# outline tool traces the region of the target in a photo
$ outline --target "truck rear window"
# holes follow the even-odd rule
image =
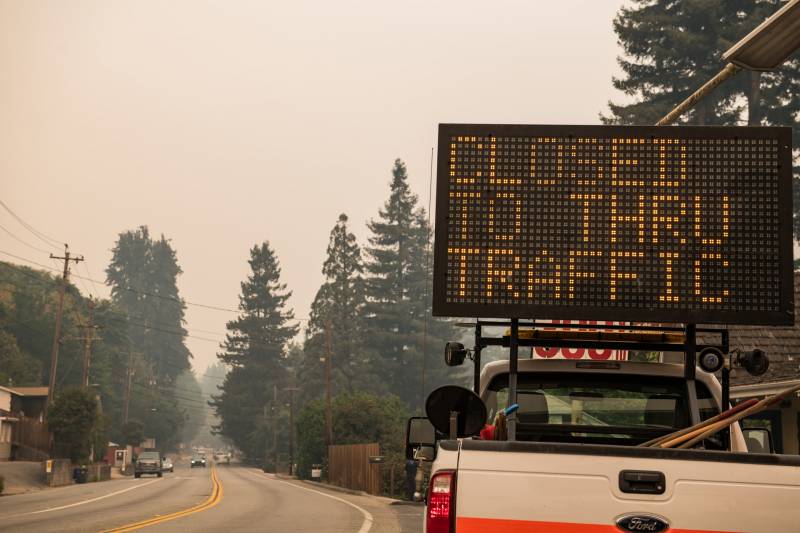
[[[517,440],[533,440],[608,443],[638,443],[688,425],[689,417],[686,383],[683,379],[624,375],[607,375],[577,376],[573,374],[522,374],[518,375],[518,415]],[[499,375],[490,384],[485,398],[491,422],[497,410],[506,407],[508,394],[508,375]]]
[[[143,452],[139,455],[139,459],[144,460],[158,460],[159,456],[158,452]]]

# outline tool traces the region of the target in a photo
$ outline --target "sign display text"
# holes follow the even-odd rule
[[[439,130],[434,287],[434,314],[448,316],[590,319],[665,322],[780,324],[793,323],[791,212],[791,132],[784,128],[441,125]]]

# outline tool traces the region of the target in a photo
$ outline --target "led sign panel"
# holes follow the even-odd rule
[[[437,186],[434,291],[434,315],[450,316],[588,319],[694,323],[793,324],[793,292],[791,222],[791,132],[789,128],[440,125]]]

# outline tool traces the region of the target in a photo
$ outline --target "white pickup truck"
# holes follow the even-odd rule
[[[800,457],[749,452],[739,424],[731,425],[730,443],[709,438],[700,449],[672,449],[637,447],[641,443],[720,413],[722,388],[714,375],[698,370],[694,379],[687,379],[682,364],[617,361],[547,360],[519,359],[516,375],[516,438],[512,440],[483,440],[477,437],[437,440],[427,491],[425,520],[427,533],[540,532],[590,533],[601,532],[795,532],[800,530]],[[486,364],[481,373],[479,394],[491,420],[497,410],[506,407],[509,390],[509,360]]]

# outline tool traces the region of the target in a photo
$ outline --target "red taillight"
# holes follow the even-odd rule
[[[456,480],[454,471],[442,471],[435,474],[429,482],[427,507],[426,526],[426,533],[451,533],[454,531],[455,515],[455,482]]]

